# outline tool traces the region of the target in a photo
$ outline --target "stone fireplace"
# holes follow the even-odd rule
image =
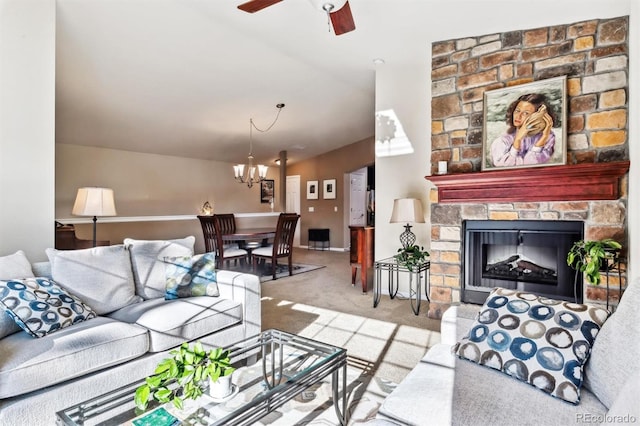
[[[583,238],[591,240],[614,238],[626,247],[626,197],[628,162],[619,162],[576,166],[539,168],[525,172],[528,179],[535,181],[550,171],[554,173],[559,189],[540,196],[532,195],[532,200],[528,200],[527,191],[519,192],[521,180],[512,178],[524,172],[519,170],[512,170],[432,176],[426,177],[437,186],[431,190],[431,237],[430,302],[428,316],[432,318],[440,318],[442,314],[451,304],[463,301],[462,292],[466,265],[463,261],[465,221],[540,221],[544,222],[565,221],[575,221],[584,229]],[[607,304],[615,305],[619,297],[617,277],[612,277],[610,292],[603,286],[585,285],[582,292],[583,301],[592,303]],[[573,286],[573,277],[566,277],[565,273],[561,279],[570,281]],[[549,201],[538,201],[545,196]],[[590,185],[583,185],[586,180]]]
[[[431,176],[424,176],[433,185],[430,190],[431,214],[431,256],[429,317],[440,318],[445,308],[463,299],[465,269],[469,266],[463,260],[465,221],[574,221],[582,223],[585,239],[613,238],[627,246],[628,136],[628,16],[609,19],[597,19],[569,24],[469,37],[437,42],[432,44],[431,155]],[[484,91],[567,75],[566,165],[543,167],[482,171]],[[615,279],[609,293],[604,286],[585,285],[582,292],[583,301],[615,305],[619,296]],[[447,161],[449,174],[437,175],[438,161]]]

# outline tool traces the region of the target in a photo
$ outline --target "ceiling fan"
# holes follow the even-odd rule
[[[355,25],[348,1],[344,0],[310,0],[314,5],[325,12],[330,20],[336,35],[340,35],[355,30]],[[280,2],[283,0],[250,0],[238,6],[238,9],[249,13],[253,13]]]

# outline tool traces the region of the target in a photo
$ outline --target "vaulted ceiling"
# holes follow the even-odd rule
[[[253,130],[253,152],[258,162],[272,162],[283,149],[292,163],[374,136],[375,67],[422,67],[428,77],[431,65],[430,45],[432,41],[538,25],[535,16],[553,20],[547,7],[528,12],[514,4],[531,5],[527,1],[397,0],[349,0],[356,30],[337,36],[331,31],[327,15],[308,0],[285,0],[251,15],[236,8],[245,0],[57,0],[56,73],[56,142],[233,162],[245,162],[249,149],[249,121],[251,117],[259,129],[267,129],[277,115],[276,103],[285,103],[277,122],[267,134]],[[555,10],[584,7],[585,1],[564,0],[561,5],[549,0],[539,0]],[[505,13],[513,15],[508,21],[498,22]],[[384,59],[385,65],[374,65],[374,59]],[[592,4],[606,1],[584,0]]]

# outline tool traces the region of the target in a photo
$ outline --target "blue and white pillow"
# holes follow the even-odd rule
[[[517,379],[528,383],[553,396],[575,404],[580,401],[580,390],[583,380],[583,366],[587,361],[597,334],[610,313],[606,310],[598,307],[555,300],[529,293],[499,288],[495,288],[489,295],[468,334],[454,346],[455,353],[460,357],[503,372]]]
[[[219,296],[219,291],[216,280],[215,259],[215,253],[206,253],[201,255],[191,256],[165,257],[166,288],[165,295],[166,300],[197,296],[210,296],[215,297]]]
[[[8,315],[25,331],[33,337],[39,338],[74,324],[94,318],[96,315],[93,309],[77,298],[69,294],[52,280],[41,277],[0,281],[0,304]]]

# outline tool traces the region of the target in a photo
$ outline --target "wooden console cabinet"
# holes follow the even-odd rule
[[[357,268],[360,267],[361,271],[361,277],[362,291],[366,294],[368,287],[370,273],[372,269],[374,260],[374,227],[362,226],[349,226],[350,230],[350,259],[352,274],[352,285],[355,285],[357,273]]]

